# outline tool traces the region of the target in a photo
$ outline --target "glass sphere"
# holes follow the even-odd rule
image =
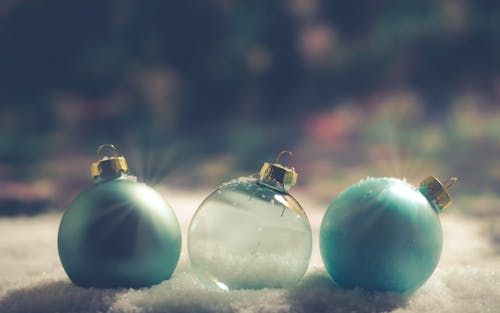
[[[145,184],[125,179],[116,179],[99,183],[79,195],[65,212],[60,224],[58,236],[58,249],[61,262],[70,279],[79,286],[104,288],[117,287],[141,287],[157,284],[170,277],[176,266],[180,255],[181,241],[180,227],[174,212],[160,194]]]
[[[188,250],[193,270],[201,280],[209,285],[225,290],[236,289],[280,288],[296,284],[303,276],[308,267],[312,248],[312,237],[310,224],[304,211],[300,205],[292,196],[261,183],[254,177],[236,179],[223,185],[205,199],[196,212],[190,224],[188,239]]]

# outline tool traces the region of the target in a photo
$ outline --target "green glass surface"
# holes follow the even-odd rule
[[[294,285],[302,278],[308,266],[311,254],[312,240],[310,224],[304,211],[296,200],[291,196],[258,183],[254,178],[243,178],[224,185],[208,196],[195,213],[190,225],[188,240],[188,247],[191,264],[194,271],[201,280],[209,285],[223,290],[240,289],[277,288]]]
[[[320,249],[326,269],[334,281],[345,288],[361,287],[368,290],[379,291],[411,292],[423,284],[432,274],[439,260],[442,247],[442,231],[438,213],[431,206],[427,200],[417,189],[403,181],[391,178],[370,178],[351,186],[341,193],[330,205],[323,219],[320,232]]]
[[[171,208],[156,191],[144,184],[122,179],[117,179],[97,184],[79,195],[65,212],[60,224],[58,236],[58,245],[60,260],[67,274],[74,283],[81,286],[102,288],[117,287],[140,287],[153,285],[169,279],[176,266],[180,255],[181,241],[180,228],[175,214]]]

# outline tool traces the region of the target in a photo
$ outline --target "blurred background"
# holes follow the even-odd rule
[[[299,171],[298,192],[325,205],[347,186],[367,176],[406,177],[413,185],[429,175],[460,177],[453,191],[458,209],[474,216],[499,216],[500,168],[500,5],[499,1],[459,0],[417,1],[376,1],[290,0],[286,1],[44,0],[1,0],[0,5],[0,215],[30,214],[67,206],[74,196],[91,185],[89,164],[96,159],[95,150],[101,143],[114,143],[127,158],[133,171],[151,185],[184,190],[211,190],[228,179],[257,172],[263,161],[271,161],[283,148],[294,152],[293,166]]]

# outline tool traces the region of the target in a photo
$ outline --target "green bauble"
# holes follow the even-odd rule
[[[112,159],[100,160],[100,172],[95,176],[97,184],[77,197],[66,211],[60,224],[58,236],[58,245],[60,260],[67,274],[76,285],[87,287],[107,288],[114,287],[135,288],[154,285],[170,278],[177,264],[180,255],[181,241],[180,228],[174,211],[163,199],[161,195],[145,184],[136,182],[133,176],[128,176],[119,163],[111,164],[107,170],[104,163]],[[112,172],[105,173],[111,168]]]
[[[455,180],[450,180],[445,187],[435,177],[428,177],[418,189],[401,180],[390,178],[369,178],[351,186],[341,193],[330,205],[323,219],[320,232],[320,248],[325,266],[332,279],[341,286],[348,288],[359,287],[373,291],[411,292],[423,284],[432,274],[438,263],[442,247],[442,230],[438,214],[452,201],[445,189]]]

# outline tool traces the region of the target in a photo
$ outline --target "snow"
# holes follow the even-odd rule
[[[297,254],[291,253],[279,255],[270,252],[266,253],[252,253],[251,256],[228,253],[217,244],[209,241],[203,242],[196,246],[193,246],[192,250],[197,251],[195,255],[191,254],[193,261],[192,266],[205,276],[208,281],[210,277],[221,279],[223,278],[224,283],[216,282],[223,289],[229,286],[244,286],[247,288],[254,286],[270,285],[279,287],[293,285],[301,277],[307,267],[307,263],[301,258],[297,258]]]
[[[314,237],[311,264],[306,275],[298,286],[288,289],[245,290],[225,292],[206,288],[192,274],[187,257],[186,234],[191,216],[208,192],[189,193],[175,190],[166,190],[164,194],[176,211],[183,231],[183,248],[180,262],[171,279],[153,287],[136,290],[130,289],[112,289],[104,290],[79,288],[71,284],[59,263],[56,244],[57,230],[61,215],[55,213],[32,217],[0,218],[0,313],[33,312],[127,312],[134,313],[157,312],[384,312],[500,312],[500,256],[494,248],[488,230],[492,225],[487,219],[473,218],[454,212],[452,207],[441,215],[444,233],[444,244],[443,253],[438,267],[428,282],[413,294],[408,296],[388,293],[369,293],[360,289],[343,290],[333,284],[324,270],[318,248],[318,236],[321,220],[327,205],[310,202],[300,195],[296,197],[303,205],[310,219]]]

